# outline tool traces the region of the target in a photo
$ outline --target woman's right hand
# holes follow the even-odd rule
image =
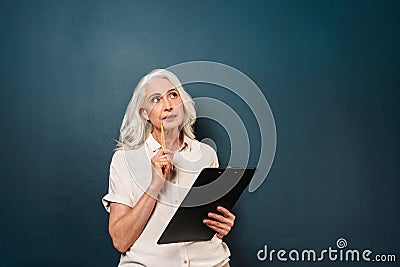
[[[152,184],[156,187],[161,189],[161,188],[165,181],[167,174],[168,174],[172,171],[173,167],[172,163],[171,163],[174,152],[168,149],[165,149],[161,148],[151,160],[152,168]]]

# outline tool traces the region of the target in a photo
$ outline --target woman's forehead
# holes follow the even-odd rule
[[[165,94],[168,90],[173,89],[176,87],[166,78],[158,77],[160,78],[155,78],[149,81],[146,87],[146,95],[149,96],[153,94],[159,93],[160,95]]]

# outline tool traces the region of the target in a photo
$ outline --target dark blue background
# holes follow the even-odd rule
[[[252,194],[245,193],[236,207],[237,223],[227,240],[232,252],[232,266],[296,266],[301,263],[259,262],[255,254],[266,244],[273,249],[326,249],[342,237],[347,239],[349,248],[370,249],[376,254],[395,254],[400,258],[399,175],[399,94],[399,1],[246,1],[239,2],[99,1],[0,1],[0,86],[1,90],[0,223],[0,266],[116,266],[119,255],[113,248],[107,232],[107,214],[99,201],[108,188],[108,167],[123,115],[133,90],[140,77],[152,69],[194,60],[209,60],[228,64],[245,73],[256,82],[268,100],[275,117],[278,139],[276,158],[268,178],[259,190]],[[223,131],[217,130],[207,133],[202,126],[198,123],[198,136],[216,139],[221,165],[226,164],[229,150],[224,144]],[[207,86],[195,85],[188,89],[193,96],[208,95]],[[259,138],[253,137],[251,162],[257,162]],[[346,263],[326,261],[322,263],[304,263],[305,266],[338,266]],[[214,97],[233,101],[226,91],[220,90]],[[247,114],[250,131],[258,131],[251,114]]]

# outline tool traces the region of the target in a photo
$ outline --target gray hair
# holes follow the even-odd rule
[[[181,83],[176,75],[169,71],[164,69],[155,69],[142,78],[137,85],[134,91],[125,113],[120,129],[120,136],[116,146],[115,150],[129,150],[134,149],[142,145],[152,130],[152,124],[141,115],[141,110],[146,96],[145,87],[148,85],[149,81],[155,78],[166,78],[176,87],[181,97],[183,102],[184,118],[183,123],[180,127],[185,135],[191,139],[195,138],[193,127],[196,119],[196,113],[193,100],[189,94],[184,89]]]

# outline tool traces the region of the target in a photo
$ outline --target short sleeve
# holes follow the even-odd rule
[[[219,167],[219,163],[217,154],[214,150],[214,158],[210,165],[210,168],[217,168]]]
[[[123,151],[116,151],[113,156],[111,162],[109,172],[109,186],[108,193],[102,198],[102,202],[106,210],[110,213],[110,203],[113,202],[123,204],[133,208],[133,193],[132,180],[128,169],[126,163]]]

